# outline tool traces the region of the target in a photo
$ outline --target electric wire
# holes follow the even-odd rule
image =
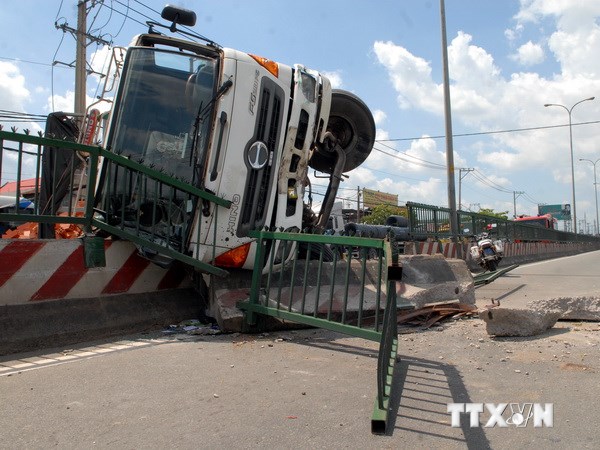
[[[35,61],[27,60],[18,58],[6,57],[0,56],[0,60],[14,61],[14,62],[30,64],[45,66],[51,67],[53,65],[52,64]]]
[[[55,108],[54,97],[55,97],[54,90],[54,70],[56,58],[64,40],[65,34],[64,32],[63,32],[59,43],[54,54],[52,59],[51,76],[51,101],[52,109],[54,112]]]
[[[96,28],[97,29],[92,29],[92,26],[100,12],[105,5],[104,4],[105,0],[101,0],[97,3],[100,3],[100,7],[99,7],[95,17],[91,25],[89,26],[88,31],[89,34],[101,34],[102,30],[109,24],[112,18],[112,13],[113,11],[109,8],[108,18],[105,21],[103,25]]]
[[[518,132],[527,131],[532,131],[565,127],[569,127],[569,124],[563,124],[559,125],[537,126],[535,127],[519,128],[503,130],[496,130],[479,132],[465,133],[453,134],[452,137],[466,137],[497,134]],[[404,138],[383,139],[374,141],[379,143],[386,142],[394,142],[418,140],[429,139],[445,139],[446,135],[439,135],[435,136],[427,136]],[[599,120],[591,121],[572,123],[571,126],[575,126],[596,124],[600,123],[600,119]]]
[[[430,167],[433,168],[446,169],[446,165],[433,162],[425,160],[421,158],[411,155],[406,152],[402,152],[398,150],[393,147],[382,142],[376,140],[375,142],[388,148],[409,158],[415,159],[416,160],[420,162],[435,167]],[[386,152],[381,152],[384,153]]]
[[[113,37],[113,39],[116,39],[123,29],[126,22],[128,18],[129,14],[129,9],[130,5],[129,0],[127,0],[127,9],[125,15],[121,24],[117,32]],[[111,9],[111,16],[112,14],[112,7]],[[111,4],[112,4],[112,0],[111,0]]]
[[[383,154],[402,161],[419,166],[432,169],[441,170],[445,170],[445,166],[435,163],[426,161],[419,158],[413,157],[419,161],[412,161],[408,159],[404,158],[398,154],[393,154],[379,148],[373,146],[373,150],[374,150]],[[396,153],[402,153],[402,155],[406,155],[400,151]]]

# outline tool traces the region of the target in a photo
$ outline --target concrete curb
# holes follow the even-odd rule
[[[0,306],[0,355],[103,338],[115,335],[161,328],[188,319],[202,319],[204,315],[204,306],[199,295],[191,288],[140,294],[129,294],[79,299],[69,299],[14,305]]]

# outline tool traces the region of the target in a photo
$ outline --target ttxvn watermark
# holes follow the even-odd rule
[[[526,427],[532,418],[533,427],[553,427],[553,403],[501,403],[497,404],[491,403],[449,403],[447,406],[447,412],[451,414],[451,427],[460,427],[460,420],[461,414],[469,414],[471,427],[480,427],[480,414],[484,413],[484,409],[491,415],[483,427],[507,427],[511,426],[520,427]]]

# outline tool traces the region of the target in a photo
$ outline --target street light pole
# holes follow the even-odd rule
[[[458,218],[456,202],[455,183],[455,172],[453,150],[453,139],[451,113],[451,103],[448,64],[445,7],[444,0],[440,0],[441,37],[442,39],[442,58],[444,111],[446,139],[446,156],[448,191],[448,207],[450,211],[450,229],[453,243],[458,243],[458,236],[459,232],[458,225]],[[457,246],[459,259],[462,255],[462,246]]]
[[[572,112],[575,107],[582,102],[594,100],[595,98],[593,95],[592,97],[581,100],[575,103],[571,108],[567,108],[567,107],[561,104],[544,104],[545,107],[553,106],[557,106],[562,108],[566,110],[568,114],[569,120],[570,149],[571,166],[572,184],[572,206],[571,206],[573,213],[573,232],[577,235],[577,221],[576,208],[575,187],[574,164],[573,148],[572,133]]]
[[[595,234],[598,235],[600,234],[600,228],[598,208],[598,198],[597,185],[596,168],[596,164],[600,161],[599,157],[595,162],[591,160],[587,159],[581,159],[580,157],[579,161],[585,161],[589,162],[593,165],[594,175],[594,181],[595,199],[596,219]]]

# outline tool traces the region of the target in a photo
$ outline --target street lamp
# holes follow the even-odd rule
[[[544,104],[545,107],[553,106],[557,106],[562,108],[566,110],[568,114],[569,118],[570,147],[571,166],[572,178],[572,200],[573,222],[573,230],[576,235],[577,231],[577,222],[575,198],[575,188],[574,165],[573,151],[572,132],[572,118],[571,118],[573,109],[579,104],[586,101],[590,101],[595,99],[595,97],[591,97],[579,101],[569,108],[561,104]]]
[[[595,196],[596,218],[596,235],[600,234],[600,227],[598,209],[598,198],[597,187],[596,168],[596,164],[600,161],[599,157],[595,162],[591,160],[587,159],[581,159],[580,157],[579,161],[585,161],[589,162],[593,165],[594,169],[594,182]]]

